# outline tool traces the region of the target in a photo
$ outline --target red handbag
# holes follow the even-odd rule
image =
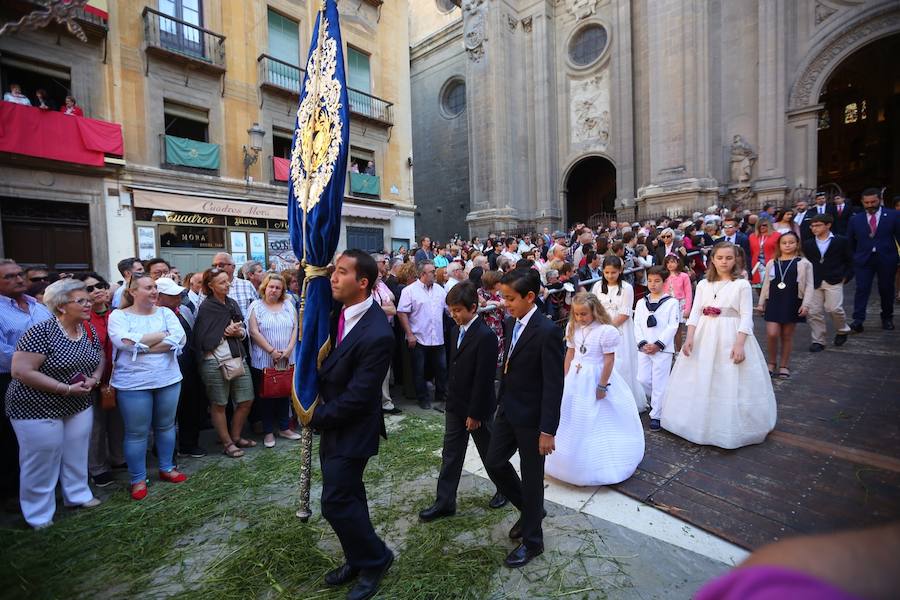
[[[290,365],[285,368],[280,368],[276,367],[263,369],[262,378],[259,393],[259,398],[279,398],[288,397],[291,395],[294,370],[294,366]]]

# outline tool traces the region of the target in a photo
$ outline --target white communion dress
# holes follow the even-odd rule
[[[680,354],[670,375],[662,409],[661,426],[666,430],[695,443],[729,449],[761,443],[776,424],[776,400],[763,353],[753,333],[752,307],[753,301],[750,283],[746,279],[712,282],[704,280],[698,284],[692,310],[687,324],[696,326],[691,355]],[[745,360],[738,365],[732,361],[730,354],[739,331],[747,334],[744,346]],[[722,311],[718,316],[703,315],[704,307],[715,307]]]
[[[608,286],[606,294],[602,292],[602,281],[593,285],[592,293],[598,297],[612,320],[621,314],[628,317],[618,328],[621,335],[622,342],[616,350],[615,370],[622,376],[631,391],[639,412],[647,411],[648,405],[645,391],[637,378],[637,344],[634,334],[633,312],[634,300],[634,291],[632,286],[626,282],[621,282],[621,294],[618,286]]]
[[[575,327],[573,340],[567,341],[567,347],[574,350],[574,357],[565,378],[559,425],[555,440],[555,451],[546,457],[545,472],[554,478],[578,486],[607,485],[621,482],[631,477],[643,458],[645,445],[643,428],[629,387],[614,369],[609,381],[609,388],[605,397],[599,401],[595,396],[604,364],[604,354],[613,352],[620,343],[620,334],[614,326],[593,323],[585,327]]]

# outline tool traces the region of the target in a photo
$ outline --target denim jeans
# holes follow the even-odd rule
[[[427,346],[417,344],[412,350],[412,368],[417,400],[421,404],[428,401],[428,395],[425,377],[426,362],[430,368],[434,378],[435,392],[435,401],[440,402],[446,401],[447,367],[445,345]]]
[[[160,471],[169,472],[174,468],[175,432],[175,421],[181,385],[181,381],[162,388],[146,390],[117,390],[117,401],[125,426],[124,452],[132,484],[143,481],[147,478],[146,465],[146,457],[148,433],[152,424],[158,456]]]

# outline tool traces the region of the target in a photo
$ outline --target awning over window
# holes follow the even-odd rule
[[[54,111],[48,111],[6,102],[0,102],[0,152],[5,152],[93,166],[104,166],[104,155],[109,154],[121,157],[125,154],[121,125],[95,119],[67,115]]]

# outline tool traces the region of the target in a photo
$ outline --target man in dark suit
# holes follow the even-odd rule
[[[348,595],[348,600],[361,600],[372,597],[377,591],[381,580],[395,557],[375,532],[369,516],[363,474],[368,459],[378,453],[379,435],[386,436],[381,406],[381,387],[388,370],[394,337],[384,312],[373,300],[371,293],[378,275],[377,265],[368,253],[358,250],[348,250],[342,254],[331,277],[332,294],[336,303],[342,306],[332,319],[330,341],[333,346],[319,368],[319,392],[321,401],[313,413],[310,426],[320,432],[320,459],[323,481],[321,506],[323,515],[339,538],[346,560],[344,564],[324,575],[328,585],[342,585],[359,576],[359,580]]]
[[[863,192],[862,199],[864,210],[852,216],[849,223],[847,236],[854,254],[854,270],[857,281],[854,302],[853,321],[849,326],[855,333],[862,333],[866,313],[866,309],[874,277],[878,276],[878,288],[881,301],[881,311],[882,329],[893,330],[894,279],[898,263],[898,248],[900,248],[900,216],[897,211],[887,209],[882,206],[878,188],[868,188]]]
[[[450,351],[447,396],[441,470],[438,479],[436,502],[418,514],[424,523],[455,514],[457,491],[470,433],[483,463],[490,447],[492,420],[496,405],[495,389],[494,385],[498,353],[498,341],[496,335],[477,314],[478,300],[475,286],[470,281],[456,284],[448,293],[446,302],[455,323],[448,337]],[[499,470],[486,466],[487,473],[497,488],[515,486],[519,478],[508,460]]]
[[[553,451],[555,435],[558,427],[563,386],[563,366],[565,350],[562,330],[538,311],[535,303],[540,289],[540,277],[534,269],[516,269],[504,275],[500,282],[502,294],[512,317],[505,323],[504,356],[497,414],[485,466],[501,470],[515,452],[519,453],[522,478],[511,483],[501,480],[500,490],[521,512],[520,518],[509,532],[510,539],[521,538],[521,543],[507,556],[505,563],[509,568],[521,567],[543,552],[543,538],[541,522],[545,513],[543,509],[543,493],[544,457]]]
[[[749,240],[748,236],[738,230],[736,217],[726,217],[723,222],[723,237],[714,241],[726,241],[736,245],[741,248],[743,256],[743,263],[745,270],[749,264],[749,259],[751,255]]]
[[[814,291],[807,320],[810,327],[812,341],[809,352],[819,352],[824,350],[827,327],[825,321],[826,314],[831,314],[836,330],[834,346],[840,346],[845,343],[851,330],[847,325],[843,305],[843,285],[853,277],[852,254],[846,237],[836,235],[831,232],[833,216],[827,213],[813,215],[811,222],[811,230],[814,237],[803,242],[803,254],[813,265]]]
[[[838,194],[834,196],[834,203],[827,206],[827,212],[832,215],[834,220],[831,230],[834,235],[846,236],[849,221],[853,213],[851,206],[846,202],[843,196]]]
[[[796,205],[796,212],[794,217],[794,221],[798,228],[800,236],[801,242],[811,238],[812,234],[810,229],[811,219],[814,214],[816,214],[816,210],[808,208],[808,203],[804,200],[799,200]],[[824,207],[825,193],[819,193],[816,197],[817,203],[821,202]]]

